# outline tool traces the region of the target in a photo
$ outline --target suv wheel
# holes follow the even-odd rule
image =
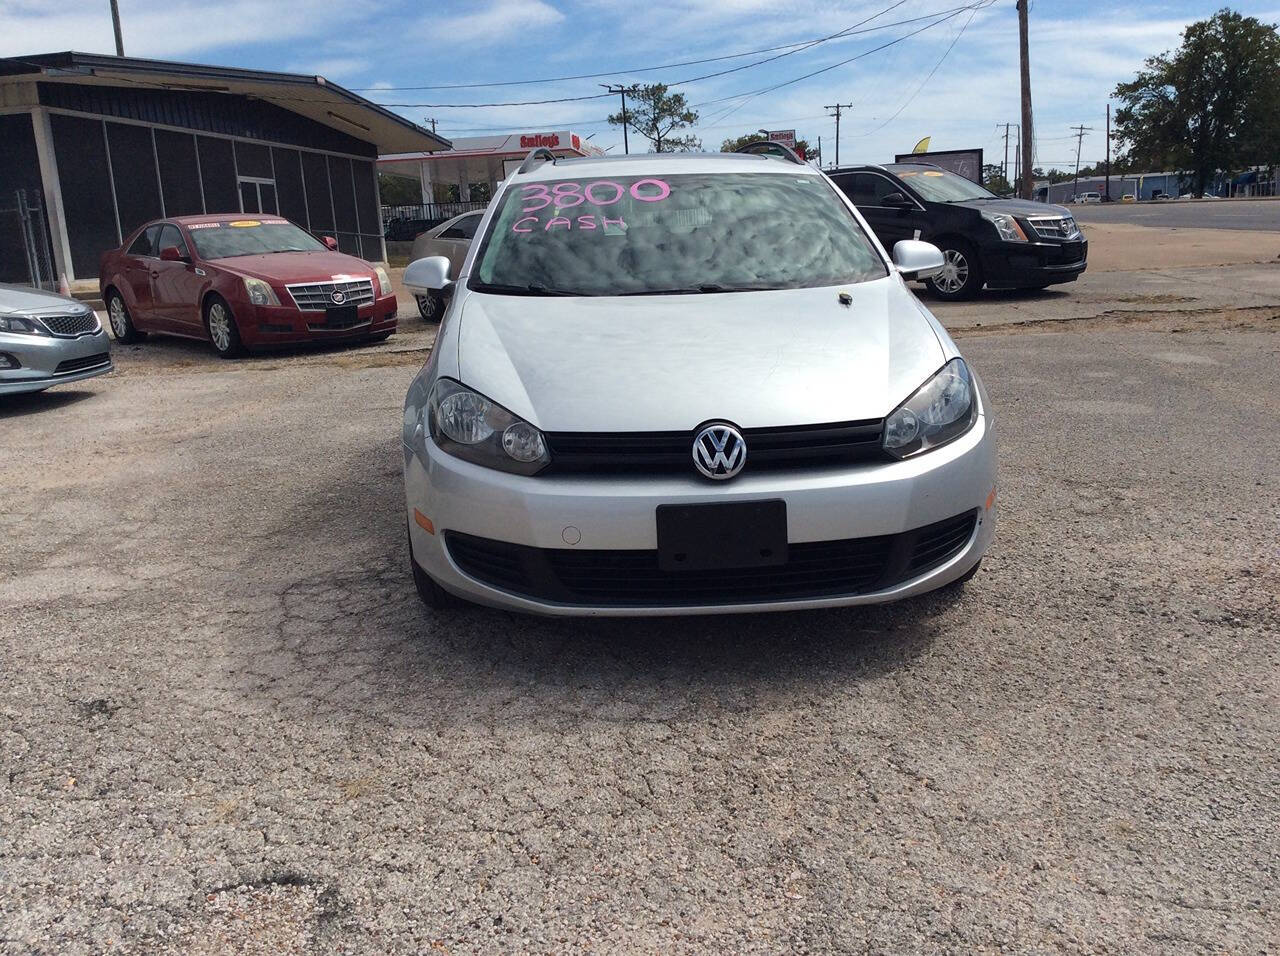
[[[975,249],[967,243],[957,240],[948,240],[940,243],[944,258],[944,265],[941,272],[925,281],[931,292],[940,299],[951,301],[972,298],[982,287],[984,282],[980,263]]]

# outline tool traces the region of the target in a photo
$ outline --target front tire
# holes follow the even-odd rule
[[[421,318],[427,322],[436,322],[442,317],[444,302],[438,294],[429,294],[415,297]]]
[[[408,543],[411,568],[414,582],[418,595],[425,606],[430,609],[437,611],[453,609],[465,606],[465,602],[444,589],[431,578],[418,564],[413,555],[411,535]]]
[[[117,341],[123,344],[130,344],[146,339],[146,333],[139,331],[134,325],[130,314],[120,293],[113,289],[107,294],[106,301],[108,319],[112,334]]]
[[[236,320],[228,303],[221,296],[214,296],[207,301],[205,308],[205,325],[214,349],[221,358],[227,359],[239,357],[244,354],[245,350],[239,332]]]
[[[957,301],[973,298],[983,286],[984,282],[981,265],[976,248],[961,239],[943,240],[939,245],[944,256],[944,266],[942,271],[926,280],[926,284],[935,296],[945,301]]]

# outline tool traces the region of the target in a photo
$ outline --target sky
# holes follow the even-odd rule
[[[840,120],[840,162],[887,162],[928,135],[933,149],[983,148],[987,162],[1003,162],[1005,124],[1019,122],[1018,33],[1014,0],[719,0],[708,2],[588,0],[254,0],[119,0],[126,55],[321,75],[421,123],[434,117],[439,133],[451,138],[516,131],[573,129],[612,153],[622,151],[622,131],[604,120],[619,107],[617,96],[554,103],[453,108],[449,104],[488,104],[590,97],[603,92],[598,84],[667,82],[684,95],[701,117],[694,131],[706,149],[718,149],[722,140],[760,129],[793,129],[813,145],[821,137],[824,162],[835,160],[835,123],[825,106],[852,103]],[[1033,0],[1029,13],[1036,166],[1068,168],[1076,161],[1074,126],[1087,125],[1080,162],[1090,164],[1103,157],[1106,103],[1117,83],[1132,78],[1147,57],[1176,47],[1186,24],[1213,15],[1221,1],[1153,3]],[[0,56],[60,51],[115,52],[108,0],[0,0]],[[860,31],[808,46],[739,55],[819,39],[853,28]],[[1242,11],[1268,22],[1280,21],[1278,9]],[[536,84],[477,87],[481,84],[548,79]],[[716,57],[730,58],[687,66],[670,65]],[[733,68],[727,75],[680,83]],[[575,81],[553,78],[608,73]],[[1011,170],[1016,128],[1009,143]]]

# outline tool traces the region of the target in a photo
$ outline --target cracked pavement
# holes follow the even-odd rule
[[[1142,322],[983,331],[959,341],[988,384],[1001,429],[1001,519],[995,547],[968,588],[883,607],[737,618],[558,622],[478,609],[436,615],[419,606],[406,565],[398,427],[402,397],[422,352],[309,352],[225,364],[184,343],[158,340],[119,353],[117,375],[0,404],[5,504],[0,514],[0,950],[5,953],[451,951],[1275,951],[1280,893],[1280,694],[1280,419],[1280,313],[1257,309],[1222,322],[1154,314]]]

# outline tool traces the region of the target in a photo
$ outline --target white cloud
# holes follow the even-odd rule
[[[488,5],[467,13],[424,21],[423,28],[429,30],[433,36],[447,40],[451,45],[476,44],[491,46],[513,39],[521,32],[558,23],[564,19],[564,15],[542,0],[493,0]]]

